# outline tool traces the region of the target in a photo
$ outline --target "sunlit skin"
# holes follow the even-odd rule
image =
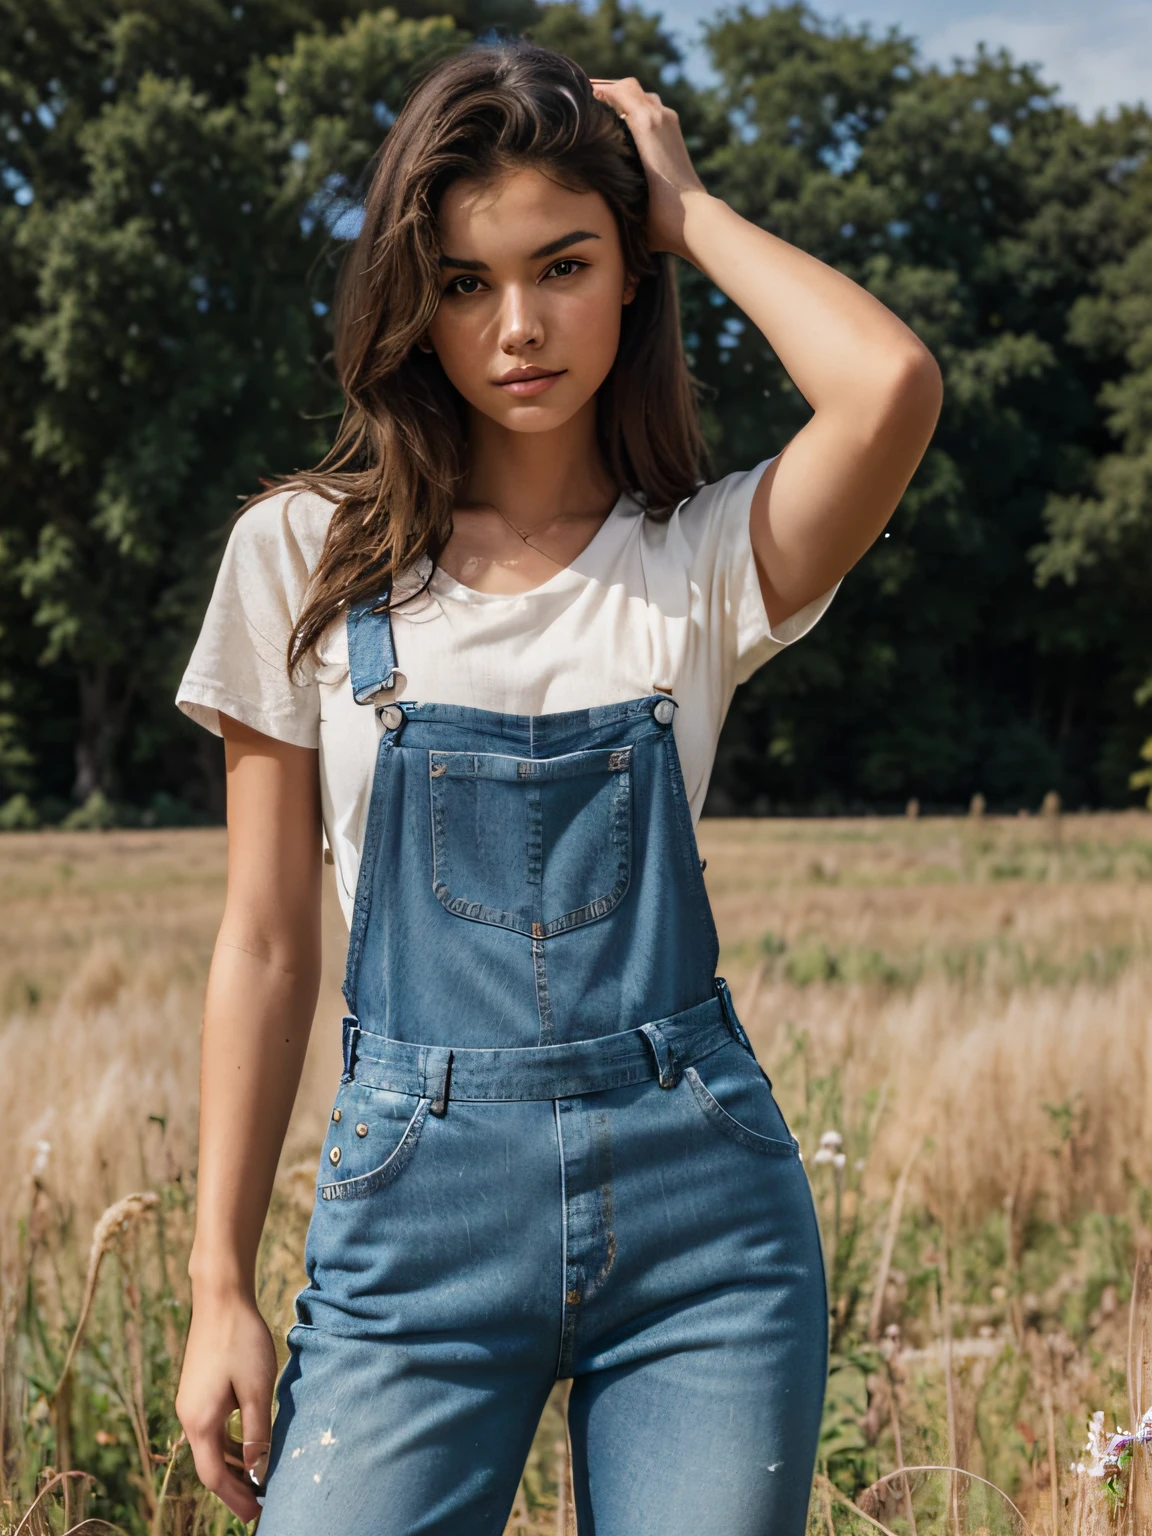
[[[509,592],[537,586],[581,553],[619,493],[603,466],[595,440],[596,393],[610,371],[618,349],[622,309],[634,296],[614,217],[599,193],[574,191],[527,167],[489,183],[462,180],[448,188],[440,208],[442,296],[425,344],[435,351],[449,379],[468,404],[470,466],[441,563],[458,581],[484,590]]]
[[[240,1406],[247,1464],[259,1467],[270,1433],[276,1352],[255,1300],[256,1257],[281,1145],[300,1078],[319,983],[320,805],[317,751],[274,739],[221,714],[228,774],[229,876],[224,916],[212,963],[203,1024],[197,1222],[190,1265],[194,1308],[177,1403],[201,1480],[246,1522],[260,1512],[250,1484],[226,1460],[225,1421]],[[531,170],[485,186],[459,182],[444,197],[439,228],[445,255],[487,268],[445,267],[444,293],[424,344],[435,349],[469,409],[468,467],[443,564],[451,576],[486,591],[515,592],[538,586],[579,556],[618,497],[595,444],[595,393],[611,365],[630,288],[611,214],[599,195],[568,192]],[[762,458],[780,452],[758,482],[750,507],[749,534],[768,620],[775,625],[830,588],[865,553],[887,523],[929,442],[941,404],[940,369],[913,333],[874,297],[832,268],[747,221],[704,188],[690,161],[675,113],[633,79],[593,82],[597,96],[626,118],[649,181],[648,244],[694,264],[760,330],[813,413],[787,445],[764,436]],[[554,381],[518,388],[504,376],[536,367]],[[579,231],[582,238],[547,256],[540,250]]]

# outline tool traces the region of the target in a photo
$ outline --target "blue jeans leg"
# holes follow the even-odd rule
[[[482,1350],[463,1347],[451,1363],[442,1344],[432,1351],[438,1362],[425,1361],[420,1347],[342,1337],[296,1326],[291,1332],[292,1356],[280,1380],[271,1459],[273,1470],[259,1525],[263,1536],[501,1536],[551,1383],[547,1373],[490,1357]]]

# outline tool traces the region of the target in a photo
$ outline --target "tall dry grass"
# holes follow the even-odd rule
[[[896,1535],[1016,1528],[1009,1508],[975,1479],[998,1483],[1036,1531],[1091,1536],[1103,1495],[1067,1466],[1080,1458],[1087,1414],[1102,1407],[1111,1423],[1149,1405],[1128,1403],[1127,1343],[1132,1264],[1152,1222],[1148,1023],[1152,1013],[1152,817],[1134,815],[1017,821],[704,822],[699,837],[737,1003],[806,1154],[828,1251],[835,1342],[813,1528],[825,1535],[866,1529],[853,1498]],[[126,1531],[225,1531],[223,1510],[198,1496],[170,1409],[189,1302],[183,1269],[194,1202],[198,1027],[205,973],[223,898],[223,834],[200,832],[0,837],[0,1306],[4,1320],[0,1380],[0,1532],[14,1528],[51,1473],[91,1472],[96,1483],[53,1484],[25,1529],[96,1511]],[[261,1303],[276,1333],[289,1323],[318,1150],[339,1071],[338,1014],[344,928],[331,891],[325,894],[325,986],[261,1254]],[[556,1488],[564,1482],[563,1418],[558,1400],[542,1424],[510,1530],[575,1530]],[[93,1227],[110,1204],[144,1190],[160,1199],[109,1241],[62,1397],[57,1389],[85,1299]],[[927,1472],[885,1484],[884,1475],[916,1463],[952,1463],[971,1476]],[[834,1132],[843,1151],[817,1157],[823,1133]]]

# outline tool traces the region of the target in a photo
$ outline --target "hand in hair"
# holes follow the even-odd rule
[[[616,80],[591,80],[595,96],[615,110],[626,122],[646,171],[649,189],[648,243],[653,251],[670,252],[690,261],[692,257],[684,242],[685,197],[693,193],[707,194],[692,164],[675,110],[664,105],[657,93],[645,92],[635,77]]]
[[[692,169],[675,114],[631,79],[592,82],[595,95],[624,116],[648,176],[650,242],[690,260],[759,330],[814,414],[781,451],[766,411],[762,452],[768,462],[752,496],[748,524],[766,613],[772,626],[784,622],[830,589],[877,539],[901,498],[933,434],[942,399],[941,370],[919,337],[874,295],[836,269],[747,220],[719,198],[709,196]]]

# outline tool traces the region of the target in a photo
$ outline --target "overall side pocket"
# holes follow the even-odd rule
[[[744,1147],[765,1155],[798,1158],[798,1144],[791,1134],[773,1095],[769,1082],[754,1057],[734,1040],[694,1065],[686,1066],[684,1075],[696,1104],[709,1125]]]
[[[323,1201],[364,1199],[392,1185],[411,1164],[432,1102],[428,1098],[372,1088],[353,1082],[340,1085],[320,1160],[317,1193]]]

